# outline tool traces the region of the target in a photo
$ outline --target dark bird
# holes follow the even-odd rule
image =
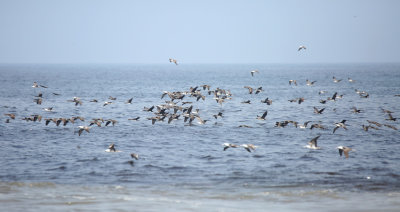
[[[300,47],[299,45],[298,51],[303,50],[303,49],[306,50],[306,46],[302,45]]]
[[[109,105],[113,103],[114,102],[107,101],[105,103],[104,101],[103,107]]]
[[[257,88],[257,89],[255,93],[256,94],[261,93],[259,92],[263,91],[262,87],[261,87]]]
[[[398,130],[396,127],[388,124],[385,124],[383,125],[394,130]]]
[[[247,100],[240,103],[248,104],[251,104],[251,101],[249,100]]]
[[[271,100],[268,98],[264,99],[266,100],[261,100],[262,103],[266,103],[267,105],[271,105],[272,104],[272,100]]]
[[[117,98],[110,96],[109,95],[109,99],[114,101],[114,100],[118,99]]]
[[[266,118],[268,111],[265,111],[262,116],[258,116],[257,114],[257,119],[260,120],[267,120],[264,118]]]
[[[333,76],[333,82],[337,83],[341,81],[343,80],[341,79],[337,79],[337,78]]]
[[[356,108],[357,107],[352,107],[352,112],[355,113],[361,113],[361,110]]]
[[[318,114],[322,114],[322,112],[326,109],[324,108],[323,108],[319,110],[315,107],[314,108],[314,113]]]
[[[216,120],[218,117],[222,117],[223,113],[222,115],[222,112],[217,113],[219,114],[214,114],[213,116]]]
[[[152,112],[153,112],[154,106],[155,105],[151,106],[150,108],[144,107],[143,111]]]
[[[139,155],[134,153],[132,153],[130,154],[131,158],[133,158],[137,160],[139,159]]]
[[[113,142],[110,146],[109,144],[108,151],[111,152],[116,152],[115,146]]]
[[[137,121],[141,118],[140,117],[137,117],[128,119],[129,120]]]
[[[126,104],[131,104],[133,99],[134,98],[131,98],[127,100]]]
[[[318,135],[318,136],[312,139],[307,143],[309,144],[305,146],[306,148],[315,149],[319,149],[321,148],[317,146],[317,141],[321,135]]]
[[[307,78],[306,83],[306,85],[310,86],[315,85],[313,84],[317,81],[309,81]]]
[[[349,151],[352,151],[352,149],[348,147],[343,146],[340,146],[336,148],[339,150],[339,154],[341,157],[344,152],[345,157],[348,158],[349,158]]]
[[[107,120],[105,126],[108,126],[111,122],[113,126],[117,123],[117,121],[112,119],[108,119],[110,120]]]
[[[335,133],[335,132],[338,128],[342,128],[346,130],[347,130],[347,128],[345,124],[346,120],[342,120],[341,122],[335,123],[335,126],[337,127],[334,128],[333,133]]]
[[[388,118],[384,120],[395,121],[398,119],[396,118],[394,118],[391,113],[388,113]]]
[[[297,81],[295,80],[289,80],[289,85],[294,84],[296,87],[297,85]]]

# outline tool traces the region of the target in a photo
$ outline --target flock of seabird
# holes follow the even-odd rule
[[[161,98],[170,97],[164,104],[156,105],[152,105],[148,107],[144,107],[143,111],[154,114],[146,119],[151,121],[152,125],[167,120],[168,124],[183,118],[184,123],[190,126],[196,119],[198,124],[203,125],[210,121],[201,117],[199,109],[193,108],[193,102],[204,101],[207,95],[210,96],[220,105],[232,99],[232,93],[228,90],[220,88],[212,89],[210,85],[201,85],[199,86],[191,87],[186,91],[165,91],[161,94]],[[112,119],[94,118],[89,121],[89,125],[78,126],[78,137],[85,133],[90,133],[90,129],[94,125],[98,127],[116,125],[119,121]],[[73,124],[78,120],[83,123],[86,118],[77,116],[69,118],[44,118],[45,126],[53,122],[58,127],[61,123],[64,127],[69,123]],[[295,128],[307,128],[312,121],[307,121],[302,124],[291,120],[280,121],[275,123],[275,127],[285,127],[292,123]],[[385,126],[394,130],[398,130],[395,126],[387,124],[382,124],[376,121],[368,120],[369,125],[362,125],[362,129],[366,131],[370,129],[379,130],[379,127]],[[241,147],[250,152],[256,150],[257,146],[250,144],[241,144],[223,143],[224,151],[230,148],[236,148]],[[317,145],[317,141],[322,135],[320,135],[310,140],[305,147],[316,150],[322,148]],[[329,97],[325,100],[321,99],[318,103],[325,104],[329,101],[336,101],[344,97],[335,92],[333,96]],[[347,131],[346,120],[343,120],[334,124],[334,128],[332,134],[341,128]],[[347,159],[352,148],[344,146],[338,146],[340,157],[343,153]],[[22,120],[36,122],[43,120],[41,115],[35,114],[28,117],[23,117]],[[248,90],[248,94],[258,94],[263,91],[263,87],[253,88],[249,86],[243,86]],[[76,106],[81,106],[84,102],[78,96],[66,101],[71,102]],[[398,119],[392,116],[392,111],[382,109],[383,113],[387,114],[386,121],[395,121]],[[35,104],[41,105],[43,101],[43,94],[39,93],[34,99]],[[323,130],[328,128],[320,123],[312,123],[309,129],[319,128]],[[266,110],[261,115],[257,115],[256,119],[262,121],[267,120],[268,110]],[[356,89],[356,93],[362,98],[368,98],[369,94],[365,91],[361,91]],[[103,103],[103,107],[111,104],[118,98],[109,96],[108,100]],[[6,113],[7,118],[6,123],[16,119],[16,115],[12,113]],[[325,108],[321,108],[313,107],[314,113],[319,115],[323,114]],[[113,142],[105,152],[121,152],[115,148],[115,146]],[[304,97],[287,100],[300,104],[306,100]],[[32,88],[49,88],[34,81]],[[297,80],[293,79],[288,81],[290,86],[298,86]],[[317,82],[306,79],[306,86],[312,86]],[[222,118],[224,113],[220,112],[212,116],[216,119]],[[268,98],[260,101],[271,106],[272,100]],[[257,69],[250,71],[252,77],[260,73]],[[354,107],[352,109],[353,113],[360,113],[363,111]],[[139,155],[131,152],[131,157],[135,159],[139,159]],[[339,83],[343,80],[332,77],[334,83]],[[131,121],[138,121],[140,117],[127,118]],[[124,103],[132,104],[134,98],[130,98]],[[44,108],[45,111],[49,112],[53,111],[53,107]],[[178,65],[177,60],[170,58],[169,61]],[[250,99],[242,102],[244,104],[251,104]],[[300,46],[298,51],[307,49],[305,46]],[[245,125],[241,125],[237,127],[251,128],[251,126]],[[348,82],[354,83],[354,79],[348,78]],[[96,103],[100,101],[93,99],[89,102]],[[326,93],[326,91],[319,91],[319,95]],[[57,93],[51,93],[54,95],[61,95]],[[190,101],[185,101],[189,98]]]

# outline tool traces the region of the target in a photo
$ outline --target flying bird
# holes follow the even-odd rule
[[[299,45],[298,51],[302,50],[302,49],[306,50],[306,46],[302,45],[300,47]]]
[[[176,59],[170,58],[169,59],[170,64],[171,63],[175,63],[175,65],[178,65],[178,63]]]
[[[250,72],[253,77],[254,75],[254,73],[259,73],[259,71],[257,70],[253,70]]]
[[[352,149],[348,147],[343,146],[340,146],[336,148],[339,150],[339,154],[341,157],[344,152],[345,157],[348,158],[349,158],[349,151],[352,151]]]
[[[308,145],[304,146],[311,149],[319,149],[321,148],[317,146],[317,141],[321,135],[318,135],[318,136],[314,138],[309,141]]]

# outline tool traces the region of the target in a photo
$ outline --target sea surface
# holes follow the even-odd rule
[[[393,118],[400,118],[400,68],[400,64],[168,64],[155,65],[147,64],[128,65],[92,64],[72,65],[0,64],[0,164],[0,211],[7,211],[322,211],[400,211],[400,120],[392,121],[384,110],[390,110]],[[175,100],[176,105],[184,108],[193,105],[193,109],[206,123],[200,125],[196,119],[190,124],[181,117],[168,123],[168,118],[154,123],[146,118],[157,116],[151,112],[143,111],[144,107],[162,105],[171,100],[167,95],[161,99],[163,92],[188,92],[195,86],[206,99],[191,97],[189,93],[181,100]],[[90,133],[85,131],[79,136],[79,126],[88,126],[94,118],[112,119],[118,122],[114,125],[91,126]],[[210,90],[221,89],[229,90],[232,96],[220,105],[203,85],[210,85]],[[45,124],[47,118],[70,118],[75,116],[85,117],[85,121],[57,125],[52,122]],[[223,143],[242,144],[253,144],[258,147],[250,153],[241,147],[224,150]],[[311,121],[305,129],[289,124],[285,127],[276,127],[275,123],[288,120],[300,123]],[[350,146],[349,159],[339,155],[337,146]],[[305,147],[311,139],[319,135],[318,144],[321,149],[310,149]],[[346,119],[347,130],[339,127],[333,134],[334,124]],[[245,86],[263,89],[259,94],[250,94]],[[324,104],[319,103],[335,94],[342,97]],[[42,115],[41,121],[27,121],[22,119]],[[389,125],[398,129],[370,124],[367,120]],[[105,152],[113,142],[118,152]],[[368,98],[362,98],[355,89],[369,93]],[[322,114],[315,114],[313,107],[325,108]],[[71,101],[75,96],[82,100],[82,106]],[[272,100],[271,106],[260,102],[267,97]],[[287,101],[295,98],[305,98],[303,103]],[[310,128],[315,123],[323,125],[326,129]],[[265,111],[269,111],[265,120],[257,120]],[[41,92],[42,104],[33,102]],[[364,132],[362,125],[377,127]],[[306,79],[317,82],[312,86],[306,85]],[[139,155],[138,161],[130,157],[131,152]],[[297,80],[297,85],[289,85],[289,80]],[[224,115],[216,119],[212,116],[220,112]],[[15,114],[15,120],[3,114]],[[352,107],[360,109],[360,113],[354,113]],[[35,81],[39,84],[37,88],[31,87]],[[342,80],[335,84],[333,77]],[[53,107],[51,113],[43,109]],[[259,70],[252,76],[249,71]],[[138,121],[128,120],[140,116]],[[132,104],[125,103],[132,97]],[[251,104],[241,103],[250,99]],[[106,100],[113,103],[104,106]],[[98,102],[89,102],[95,98]],[[171,114],[175,111],[166,109]]]

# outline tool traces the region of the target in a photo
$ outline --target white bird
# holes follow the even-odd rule
[[[253,70],[250,72],[253,77],[254,75],[254,73],[259,73],[259,71],[257,70]]]
[[[177,66],[178,64],[178,63],[176,59],[170,58],[169,57],[169,62],[172,63],[172,62],[176,64]]]
[[[228,143],[223,143],[224,148],[223,151],[225,151],[229,148],[235,148],[239,147],[239,145]]]
[[[89,133],[91,132],[89,131],[91,127],[87,126],[79,126],[78,129],[79,127],[78,135],[80,136],[84,130],[88,132]]]
[[[251,150],[255,150],[258,146],[256,146],[252,144],[243,144],[239,146],[246,148],[245,149],[249,152],[251,152]]]

